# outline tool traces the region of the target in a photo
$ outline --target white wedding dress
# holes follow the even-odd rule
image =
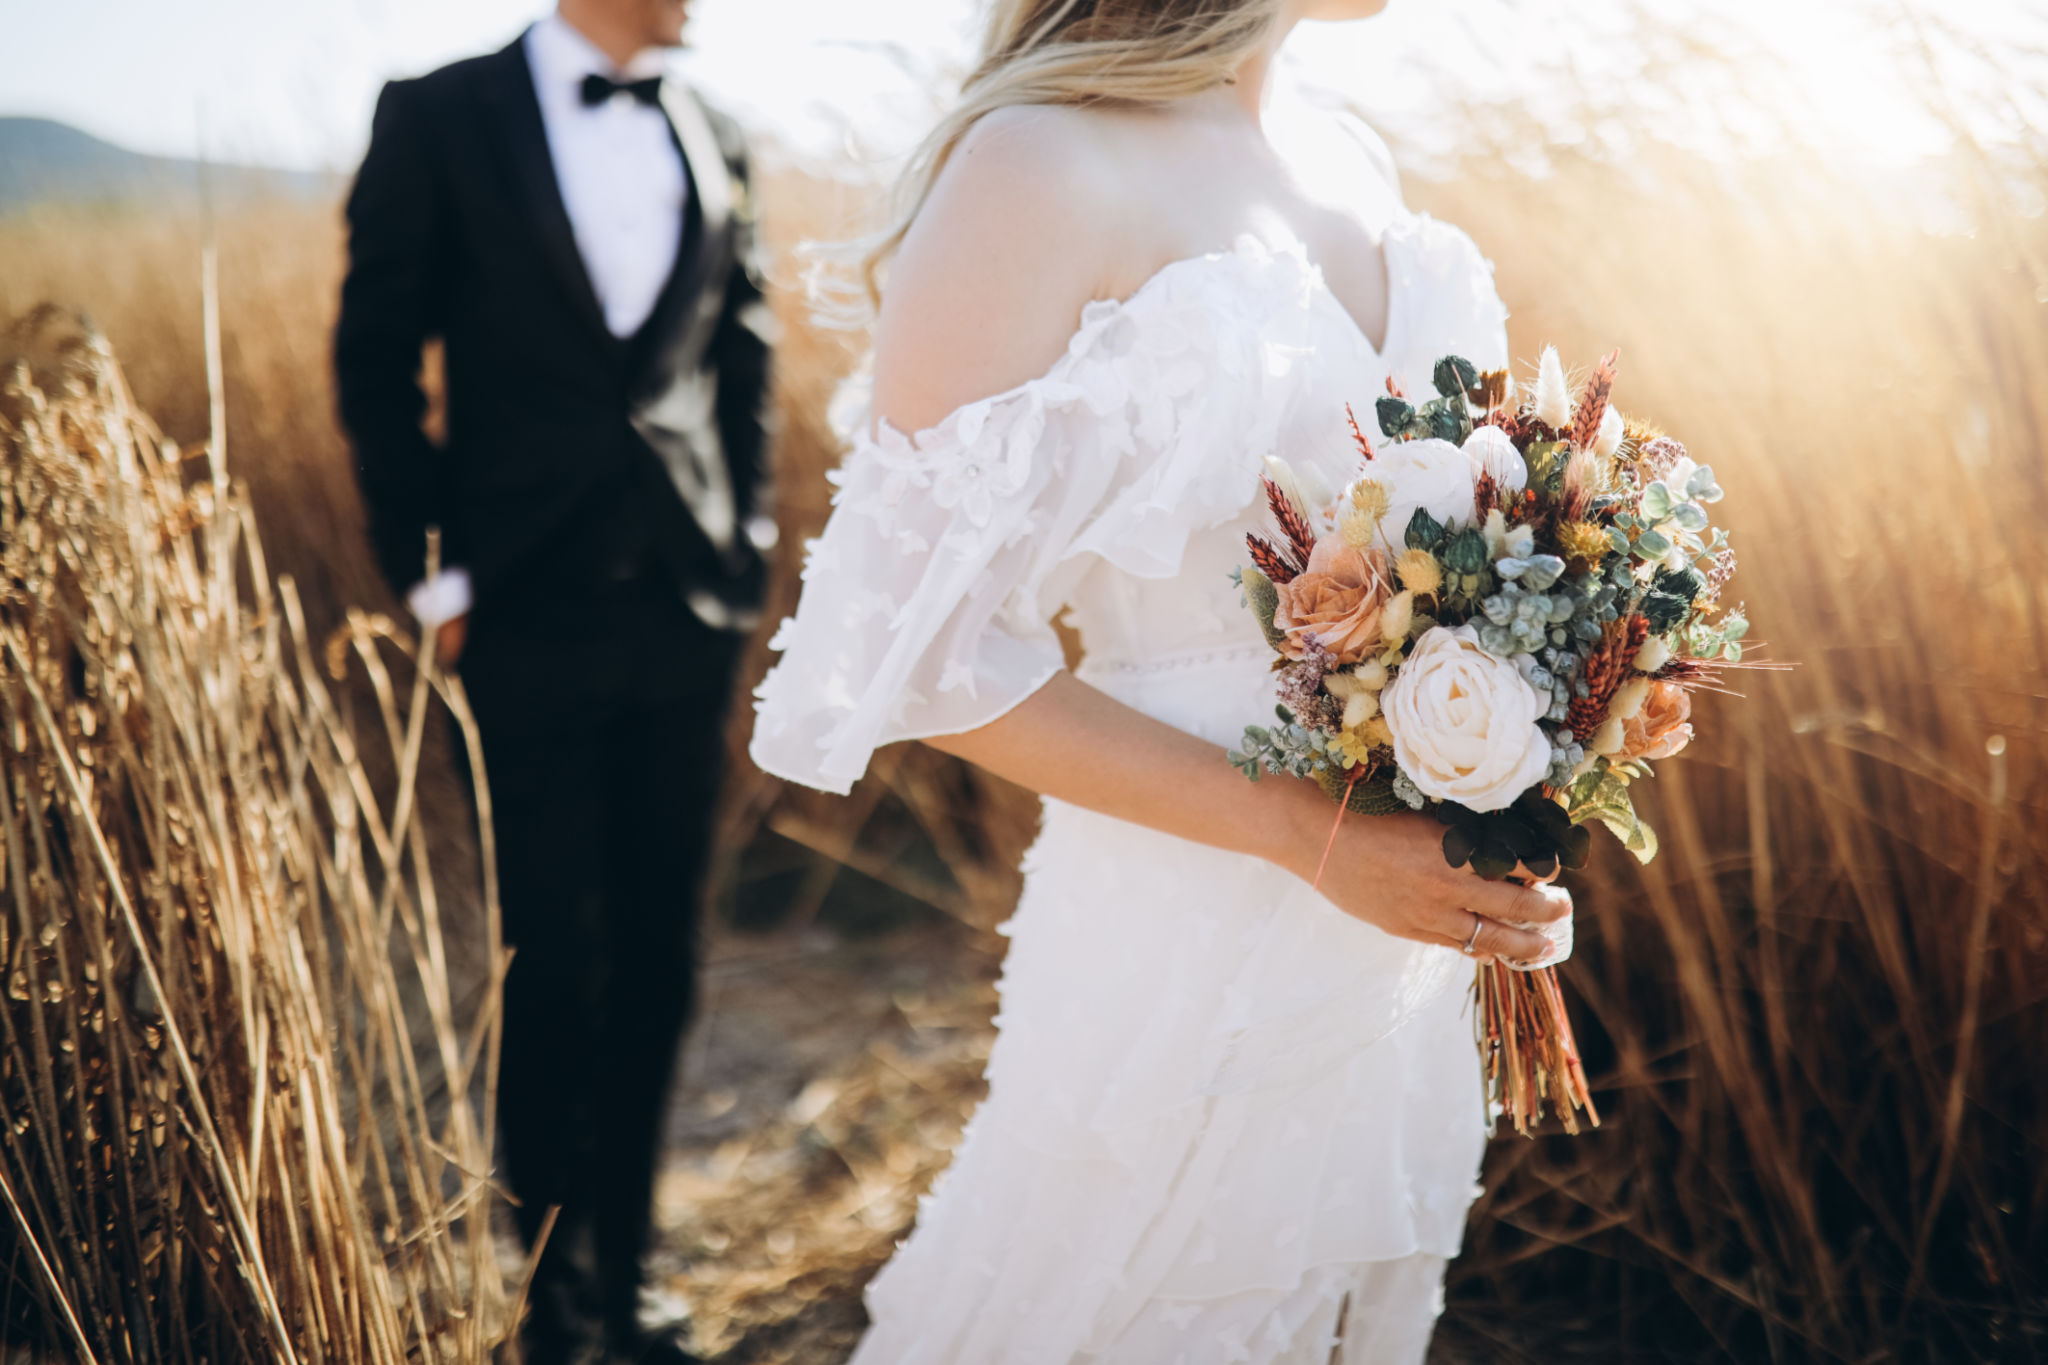
[[[1047,799],[1010,934],[987,1096],[909,1238],[867,1293],[873,1323],[855,1365],[1418,1365],[1441,1306],[1443,1265],[1457,1252],[1488,1127],[1465,989],[1470,969],[1456,950],[1401,941],[1348,916],[1282,869]],[[794,781],[844,793],[881,744],[984,725],[1065,666],[1050,620],[1064,606],[1086,649],[1075,675],[1142,712],[1227,747],[1274,711],[1271,656],[1229,576],[1264,517],[1258,478],[1270,452],[1340,488],[1358,468],[1345,404],[1366,424],[1390,374],[1419,400],[1446,352],[1494,369],[1507,363],[1504,315],[1488,263],[1462,232],[1402,208],[1387,179],[1381,221],[1390,290],[1388,336],[1377,353],[1298,244],[1242,238],[1233,249],[1169,264],[1127,300],[1089,303],[1064,355],[1040,378],[966,406],[914,438],[870,426],[856,400],[830,524],[809,549],[801,604],[773,641],[783,658],[759,689],[754,761]]]

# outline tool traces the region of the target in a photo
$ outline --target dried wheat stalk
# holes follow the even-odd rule
[[[36,1296],[38,1328],[85,1360],[485,1361],[507,1333],[510,1306],[491,1241],[490,1106],[502,964],[493,887],[485,886],[493,981],[481,1008],[457,1009],[414,794],[421,735],[436,696],[453,708],[481,768],[463,694],[381,619],[353,615],[331,663],[352,655],[371,675],[381,714],[355,734],[322,679],[290,578],[272,588],[244,496],[214,478],[209,459],[182,460],[133,406],[104,340],[71,334],[47,311],[16,332],[43,363],[17,362],[0,391],[0,881],[0,1091],[9,1121],[0,1137],[0,1258]],[[359,756],[362,744],[392,746],[396,790],[378,790]],[[394,686],[385,657],[396,652],[410,677]]]

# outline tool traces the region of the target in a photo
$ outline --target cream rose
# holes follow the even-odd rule
[[[1438,523],[1470,523],[1474,518],[1476,464],[1460,447],[1440,439],[1431,438],[1390,444],[1377,453],[1370,467],[1371,477],[1386,487],[1389,497],[1388,509],[1379,522],[1385,544],[1396,553],[1406,547],[1405,532],[1416,509],[1426,509]]]
[[[1551,744],[1537,723],[1548,701],[1525,682],[1514,665],[1484,651],[1472,626],[1436,627],[1424,632],[1382,695],[1382,710],[1390,729],[1398,766],[1424,794],[1483,812],[1504,809],[1546,774],[1552,759]]]
[[[1472,461],[1476,470],[1489,474],[1502,491],[1509,494],[1520,494],[1528,486],[1528,473],[1525,459],[1515,447],[1511,438],[1500,427],[1489,424],[1476,428],[1461,447]]]

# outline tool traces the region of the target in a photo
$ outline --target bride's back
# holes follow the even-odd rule
[[[928,427],[964,403],[1013,387],[1041,373],[1062,352],[1088,300],[1128,297],[1169,263],[1224,249],[1247,233],[1268,243],[1300,242],[1369,341],[1384,338],[1388,307],[1387,277],[1377,241],[1388,196],[1384,165],[1356,142],[1351,166],[1321,164],[1306,177],[1278,154],[1252,110],[1232,87],[1147,107],[1031,105],[997,109],[983,116],[963,135],[908,230],[890,268],[876,335],[874,413],[906,431]]]

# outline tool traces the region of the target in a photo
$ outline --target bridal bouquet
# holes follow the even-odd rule
[[[1695,463],[1678,441],[1621,416],[1610,402],[1618,352],[1605,358],[1575,395],[1554,350],[1544,351],[1533,392],[1519,394],[1507,371],[1483,373],[1458,356],[1435,365],[1434,396],[1418,405],[1393,387],[1377,401],[1378,451],[1352,417],[1362,470],[1336,494],[1270,457],[1263,486],[1279,535],[1247,537],[1252,562],[1237,578],[1277,658],[1279,726],[1250,728],[1230,760],[1254,780],[1267,770],[1316,780],[1346,813],[1427,812],[1443,823],[1447,861],[1497,880],[1522,869],[1539,877],[1586,862],[1594,822],[1606,826],[1643,862],[1656,854],[1656,835],[1635,815],[1630,787],[1691,740],[1690,690],[1718,686],[1723,668],[1741,664],[1748,620],[1719,603],[1736,558],[1706,510],[1723,496],[1709,467]],[[1494,962],[1478,972],[1479,1036],[1490,1098],[1525,1136],[1550,1102],[1573,1133],[1579,1109],[1598,1124],[1553,969],[1520,972]]]

